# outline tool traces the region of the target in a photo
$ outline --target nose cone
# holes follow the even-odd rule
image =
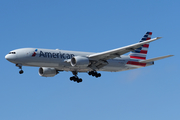
[[[11,62],[15,60],[15,56],[13,55],[7,54],[5,57],[5,59]]]
[[[6,60],[8,60],[8,53],[5,57]]]

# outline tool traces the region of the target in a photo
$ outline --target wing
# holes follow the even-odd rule
[[[91,60],[105,60],[112,59],[116,57],[120,57],[119,56],[134,50],[142,46],[143,45],[159,39],[162,37],[156,37],[156,38],[148,40],[138,43],[134,44],[119,48],[103,52],[99,53],[92,54],[88,56]]]

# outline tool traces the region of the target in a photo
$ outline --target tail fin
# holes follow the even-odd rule
[[[141,47],[137,49],[136,49],[129,54],[130,58],[135,59],[145,60],[146,59],[147,51],[148,53],[149,44],[150,43],[146,44],[145,44]],[[151,38],[152,32],[147,32],[140,41],[141,42],[148,40],[152,39]]]

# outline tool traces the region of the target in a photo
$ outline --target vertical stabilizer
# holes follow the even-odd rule
[[[146,59],[147,51],[148,53],[149,44],[150,43],[142,45],[142,47],[136,49],[129,54],[130,58],[135,59],[145,60]],[[147,32],[140,41],[141,42],[148,40],[152,39],[151,38],[152,32]]]

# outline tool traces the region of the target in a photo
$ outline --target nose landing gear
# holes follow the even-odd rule
[[[21,69],[19,72],[19,74],[23,74],[24,72],[22,69],[22,64],[16,64],[17,68],[18,66],[20,70]]]
[[[24,72],[25,71],[21,70],[20,69],[19,74],[23,74]]]

